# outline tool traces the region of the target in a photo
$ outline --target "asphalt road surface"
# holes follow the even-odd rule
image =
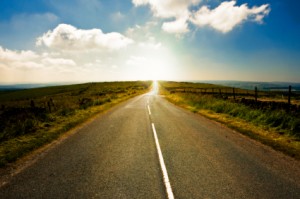
[[[0,198],[131,198],[227,198],[300,198],[300,163],[259,143],[237,133],[221,125],[175,106],[168,102],[154,91],[150,93],[136,97],[112,109],[108,112],[100,115],[92,122],[80,129],[74,134],[50,150],[33,164],[8,180],[0,189]]]

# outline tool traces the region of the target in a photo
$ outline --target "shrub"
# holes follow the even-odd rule
[[[93,102],[91,98],[83,98],[79,100],[79,105],[80,109],[85,109],[93,105]]]
[[[111,102],[111,99],[109,98],[105,98],[103,99],[98,99],[94,101],[94,104],[95,106],[100,105]]]
[[[25,121],[18,120],[18,121],[7,123],[7,126],[3,128],[2,129],[0,136],[0,141],[6,140],[11,138],[27,134],[29,134],[35,131],[38,126],[38,121],[34,119],[25,119]]]
[[[68,116],[73,115],[75,111],[73,109],[65,107],[66,108],[64,108],[59,111],[59,115],[62,116]]]

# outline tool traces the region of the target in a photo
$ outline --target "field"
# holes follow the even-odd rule
[[[178,105],[222,123],[244,134],[271,146],[276,149],[284,152],[299,159],[300,157],[300,110],[299,101],[300,97],[298,93],[290,93],[290,100],[287,92],[272,92],[260,91],[248,90],[210,84],[179,82],[168,82],[160,81],[161,90],[161,94],[165,95],[168,100]]]
[[[91,83],[63,86],[56,86],[40,88],[17,90],[4,90],[0,92],[0,166],[3,166],[52,141],[77,125],[85,121],[98,113],[102,112],[119,103],[135,96],[149,91],[152,82],[147,81],[143,82],[125,82]],[[288,103],[288,92],[272,92],[249,90],[211,84],[180,82],[172,82],[160,81],[160,92],[170,101],[178,105],[222,123],[244,134],[260,141],[299,159],[300,155],[300,94],[294,91],[290,96],[290,103]]]
[[[19,90],[15,91],[0,91],[0,166],[3,166],[10,162],[12,162],[33,150],[57,138],[62,134],[100,112],[102,112],[115,105],[130,98],[148,91],[152,83],[148,80],[143,82],[120,82],[98,83],[92,83],[64,86],[57,86],[41,88]]]

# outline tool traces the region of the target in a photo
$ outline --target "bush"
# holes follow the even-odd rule
[[[62,116],[68,116],[73,115],[75,111],[73,109],[69,108],[65,107],[67,108],[63,108],[63,109],[59,111],[59,115]]]
[[[79,105],[80,109],[86,109],[91,106],[93,105],[93,100],[90,98],[83,98],[79,100]]]
[[[39,122],[37,120],[33,119],[27,119],[24,121],[19,120],[17,121],[9,124],[8,123],[6,127],[2,129],[0,136],[0,141],[6,140],[11,138],[27,134],[29,134],[35,131],[38,126]]]
[[[300,119],[294,119],[290,121],[289,124],[290,130],[290,134],[295,136],[299,138],[300,138]]]
[[[95,106],[100,105],[111,102],[111,99],[109,98],[105,98],[103,99],[98,99],[94,101],[94,104]]]

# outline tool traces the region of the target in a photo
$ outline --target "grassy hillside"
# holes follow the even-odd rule
[[[165,82],[160,82],[161,88],[161,93],[170,101],[178,105],[186,108],[196,113],[199,113],[222,123],[247,135],[286,153],[299,159],[300,159],[300,106],[297,105],[299,96],[293,96],[294,104],[289,104],[286,102],[278,102],[278,98],[274,98],[274,102],[270,97],[266,102],[266,98],[258,98],[256,101],[252,95],[242,95],[233,97],[232,90],[233,88],[226,87],[226,89],[231,90],[231,93],[221,92],[212,92],[211,88],[222,88],[217,85],[196,83],[191,85],[191,83]],[[198,88],[198,92],[193,89],[190,88]],[[199,88],[207,89],[206,91]]]
[[[64,86],[59,86],[20,90],[0,93],[0,167],[8,163],[13,161],[27,153],[55,139],[65,132],[94,115],[107,109],[114,105],[137,95],[147,92],[152,83],[153,82],[147,81],[142,82],[120,82],[98,83],[92,83]]]

